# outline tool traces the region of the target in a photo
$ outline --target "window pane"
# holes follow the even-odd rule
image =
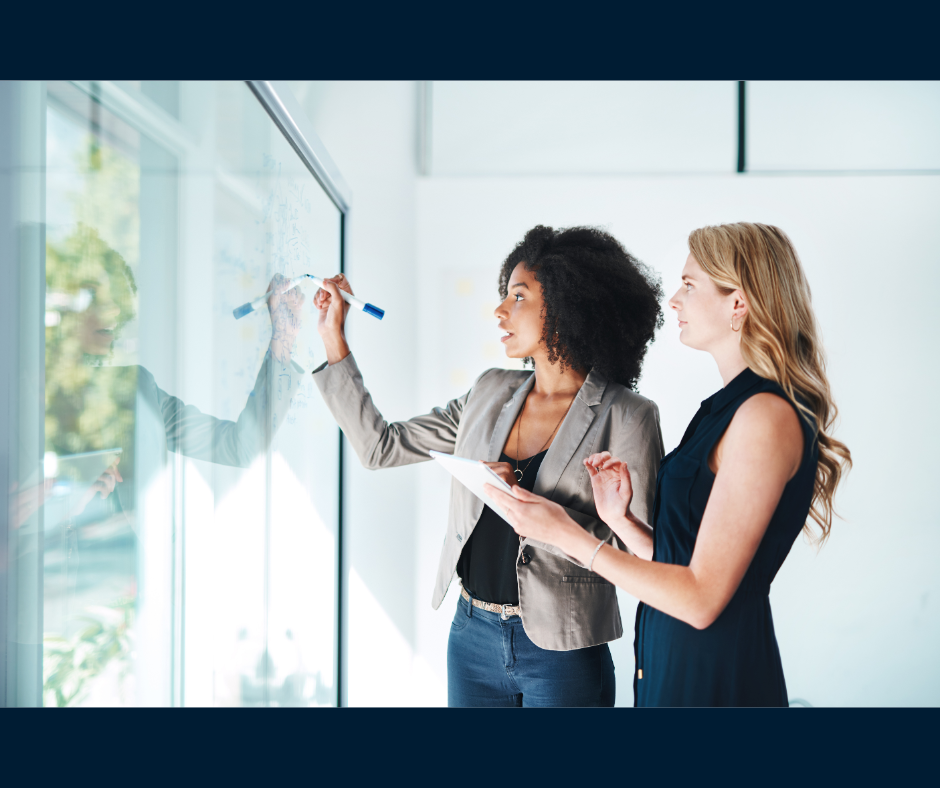
[[[434,81],[431,100],[432,125],[431,136],[432,173],[438,175],[608,174],[613,173],[732,172],[736,161],[736,82],[460,82]]]
[[[752,171],[846,171],[886,170],[938,170],[940,164],[940,82],[759,82],[747,84],[748,169]]]
[[[318,362],[312,286],[302,285],[280,299],[271,318],[265,305],[236,321],[232,309],[265,293],[275,276],[330,275],[340,269],[340,214],[244,83],[141,83],[112,85],[48,83],[46,116],[46,365],[45,472],[53,491],[44,508],[43,695],[45,705],[315,705],[335,702],[336,528],[339,481],[337,431],[306,373]]]

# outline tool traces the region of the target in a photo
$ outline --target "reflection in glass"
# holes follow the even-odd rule
[[[314,365],[310,303],[300,287],[271,300],[271,321],[258,314],[234,323],[231,308],[300,273],[338,271],[340,215],[243,83],[122,83],[123,102],[136,108],[131,115],[71,83],[48,83],[46,96],[45,405],[43,481],[24,485],[13,516],[25,544],[38,506],[42,515],[42,691],[43,705],[332,705],[335,701],[335,571],[338,476],[335,428],[302,372]]]

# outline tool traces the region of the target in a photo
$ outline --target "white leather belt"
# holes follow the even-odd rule
[[[501,618],[505,620],[514,615],[521,616],[521,607],[517,605],[502,605],[495,603],[485,602],[475,598],[471,599],[469,594],[465,588],[461,587],[461,596],[475,607],[494,613],[500,614]]]

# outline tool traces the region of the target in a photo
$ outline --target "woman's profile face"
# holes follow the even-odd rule
[[[501,340],[504,345],[506,356],[510,358],[523,358],[535,356],[544,346],[542,342],[543,325],[542,320],[542,288],[531,271],[526,270],[524,263],[519,262],[514,269],[509,279],[506,299],[493,311],[499,322],[499,328],[505,332]]]
[[[84,284],[83,289],[91,290],[92,296],[91,303],[81,315],[78,332],[81,346],[84,353],[97,356],[107,356],[111,351],[120,312],[120,308],[113,298],[109,281],[107,276],[102,275],[99,281]]]
[[[734,311],[735,293],[723,295],[713,281],[703,270],[694,256],[690,253],[682,272],[682,285],[669,301],[669,306],[677,313],[681,342],[694,349],[705,350],[715,347],[716,343],[727,340],[731,332],[731,318]]]

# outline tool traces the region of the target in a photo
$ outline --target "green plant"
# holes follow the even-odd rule
[[[130,667],[131,646],[133,634],[132,630],[135,602],[134,597],[125,597],[112,607],[89,607],[86,612],[90,614],[82,617],[89,624],[71,638],[49,635],[44,638],[44,678],[43,691],[44,705],[62,707],[79,705],[87,694],[91,680],[100,675],[108,665],[116,661],[119,666],[118,676],[119,686],[123,685]]]

